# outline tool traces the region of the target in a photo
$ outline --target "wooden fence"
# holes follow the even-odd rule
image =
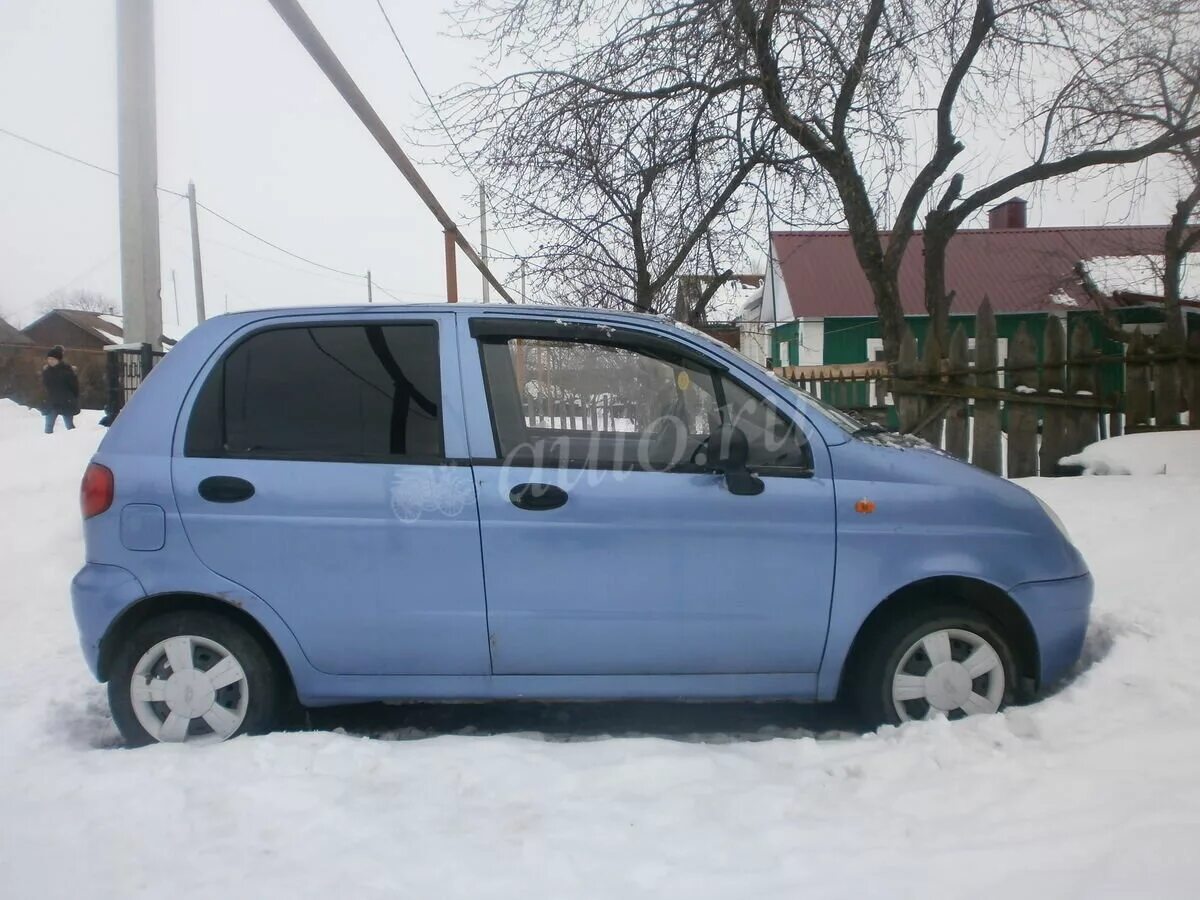
[[[1015,477],[1064,474],[1058,461],[1101,438],[1128,432],[1200,427],[1200,334],[1193,334],[1185,347],[1170,347],[1135,330],[1124,355],[1104,355],[1096,350],[1089,325],[1079,319],[1068,334],[1060,317],[1047,318],[1040,361],[1033,336],[1023,323],[1008,345],[1007,361],[999,366],[995,316],[986,302],[976,318],[975,359],[969,359],[967,335],[961,324],[954,330],[945,359],[935,355],[935,343],[928,341],[924,358],[919,358],[913,334],[906,333],[897,364],[869,363],[840,366],[788,366],[775,371],[831,404],[921,437],[951,454],[990,471]],[[1104,394],[1100,387],[1113,372],[1123,375],[1124,390]]]

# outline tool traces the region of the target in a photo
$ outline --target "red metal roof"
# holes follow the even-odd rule
[[[1088,304],[1073,270],[1079,261],[1103,257],[1162,255],[1166,226],[1095,226],[1089,227],[961,230],[951,241],[946,254],[947,288],[955,292],[951,313],[974,313],[986,295],[998,314],[1053,309],[1050,296],[1062,290],[1082,305]],[[848,232],[772,232],[772,243],[795,317],[876,316],[873,294],[856,258]],[[907,314],[924,315],[923,234],[917,231],[908,245],[899,274],[902,305]]]

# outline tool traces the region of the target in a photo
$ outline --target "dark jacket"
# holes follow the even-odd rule
[[[79,383],[75,369],[64,361],[54,366],[46,365],[42,371],[42,380],[46,395],[46,403],[42,410],[44,414],[74,415],[79,413]]]

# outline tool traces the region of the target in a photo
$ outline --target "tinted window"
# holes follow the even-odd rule
[[[439,459],[443,454],[436,325],[431,324],[286,327],[256,334],[237,345],[213,372],[202,391],[191,420],[186,445],[187,455],[225,455],[270,458],[367,460],[402,457]]]

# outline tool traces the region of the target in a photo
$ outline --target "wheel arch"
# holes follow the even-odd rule
[[[112,662],[122,639],[143,623],[161,614],[191,611],[200,611],[214,613],[242,627],[258,641],[286,682],[289,693],[294,697],[296,693],[294,676],[286,659],[272,635],[251,613],[229,601],[202,594],[182,592],[173,592],[148,596],[130,605],[116,618],[100,641],[97,666],[99,679],[107,682]]]
[[[924,604],[955,601],[993,619],[1011,643],[1017,666],[1022,693],[1030,694],[1036,688],[1037,674],[1040,670],[1040,652],[1033,626],[1020,606],[1006,591],[991,583],[973,577],[944,575],[925,578],[911,583],[895,591],[878,604],[861,624],[849,648],[842,665],[838,686],[838,696],[843,698],[856,673],[862,669],[860,657],[875,635],[898,616],[906,614]]]

